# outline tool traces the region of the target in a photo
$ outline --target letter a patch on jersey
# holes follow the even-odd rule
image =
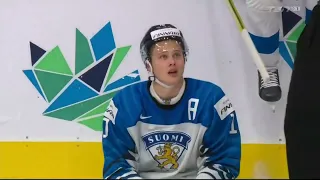
[[[170,131],[156,131],[158,132],[153,132],[145,135],[142,137],[142,141],[144,142],[146,149],[157,163],[158,168],[162,169],[173,170],[177,169],[179,166],[179,161],[180,157],[184,155],[183,152],[188,149],[188,144],[191,140],[190,136],[182,132]]]
[[[228,115],[234,111],[233,105],[232,104],[230,100],[227,96],[225,96],[221,98],[214,106],[217,111],[218,114],[221,120],[224,120]]]

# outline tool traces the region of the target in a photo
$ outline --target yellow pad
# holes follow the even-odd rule
[[[93,142],[78,143],[76,142],[0,142],[0,178],[78,178],[76,179],[102,178],[103,156],[101,143]],[[249,179],[254,178],[288,178],[285,149],[285,145],[273,144],[246,144],[242,146],[242,155],[241,170],[239,178],[245,178]]]

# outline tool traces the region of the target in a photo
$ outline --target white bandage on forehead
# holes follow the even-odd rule
[[[167,40],[165,41],[159,42],[155,44],[153,48],[153,52],[159,53],[166,52],[174,52],[172,51],[178,52],[178,51],[182,53],[183,53],[183,51],[182,47],[181,42],[174,40]]]

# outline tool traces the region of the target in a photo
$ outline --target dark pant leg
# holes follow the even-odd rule
[[[286,141],[288,169],[290,179],[320,179],[320,7],[318,4],[313,10],[308,24],[303,31],[297,43],[297,53],[295,60],[288,94],[284,128]]]

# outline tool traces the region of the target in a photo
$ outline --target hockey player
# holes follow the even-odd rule
[[[149,80],[126,87],[116,94],[111,101],[105,113],[103,124],[103,144],[104,158],[103,177],[108,179],[125,178],[132,178],[161,179],[172,178],[227,179],[235,178],[239,175],[241,154],[241,142],[236,113],[230,100],[220,87],[212,83],[195,79],[183,77],[185,63],[187,59],[188,47],[184,39],[182,32],[172,25],[167,24],[163,25],[155,25],[148,30],[141,42],[140,48],[142,59],[150,75]]]
[[[246,0],[247,7],[246,11],[246,15],[243,19],[254,43],[267,69],[270,79],[268,83],[264,82],[259,72],[258,71],[259,87],[259,94],[260,98],[268,102],[275,102],[281,99],[282,94],[279,77],[278,67],[280,59],[279,48],[279,41],[281,21],[282,21],[281,14],[281,7],[283,7],[283,0]],[[306,6],[306,21],[308,21],[311,10],[314,7],[318,0],[305,0]]]

